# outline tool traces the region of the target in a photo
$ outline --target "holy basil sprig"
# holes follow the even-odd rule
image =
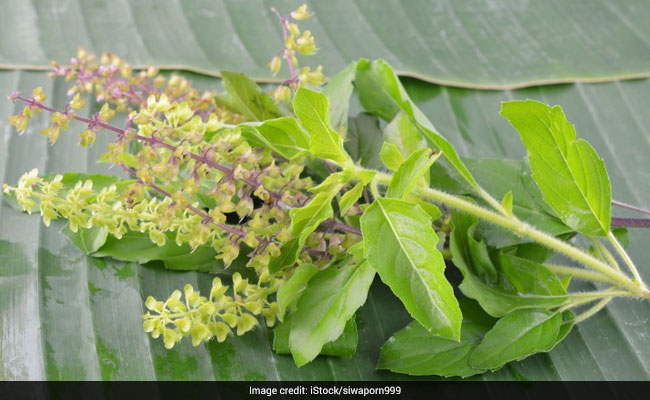
[[[275,332],[274,349],[279,353],[290,353],[299,367],[322,355],[351,355],[359,339],[354,313],[363,305],[376,275],[397,296],[414,320],[383,345],[378,367],[414,375],[468,376],[499,368],[509,362],[552,349],[576,325],[617,297],[650,298],[650,293],[611,226],[611,186],[603,162],[588,143],[580,139],[560,108],[529,100],[503,102],[502,114],[515,127],[528,151],[528,162],[463,160],[410,98],[392,68],[383,60],[359,60],[334,77],[324,88],[321,69],[298,68],[297,54],[310,55],[317,49],[310,31],[301,32],[296,22],[311,16],[304,6],[286,16],[278,14],[286,46],[268,65],[276,74],[286,62],[290,78],[268,94],[242,73],[223,73],[225,93],[199,92],[181,77],[161,78],[154,69],[136,75],[124,62],[109,54],[98,60],[82,51],[69,67],[56,66],[55,73],[73,81],[69,106],[60,111],[45,104],[46,96],[39,87],[28,98],[14,92],[10,98],[28,105],[9,121],[23,132],[35,112],[52,112],[51,125],[43,131],[53,143],[73,120],[86,124],[79,143],[90,146],[101,129],[117,135],[100,160],[117,164],[133,178],[127,182],[111,178],[62,175],[40,177],[35,170],[23,176],[16,187],[4,187],[27,212],[40,211],[46,223],[61,218],[68,220],[68,236],[88,254],[140,262],[162,260],[167,268],[207,271],[222,274],[203,296],[191,286],[173,292],[166,301],[147,298],[143,329],[170,348],[189,335],[194,345],[251,331],[262,317],[269,327],[282,320]],[[93,92],[105,105],[89,119],[74,113],[86,104],[81,95]],[[449,262],[462,273],[462,281],[457,287],[445,277]],[[366,113],[347,118],[355,91]],[[570,283],[576,279],[594,282],[595,291],[575,291]],[[127,111],[125,128],[109,124],[117,111]],[[589,241],[588,249],[570,240],[579,234]]]

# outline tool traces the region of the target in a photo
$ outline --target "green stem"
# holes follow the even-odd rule
[[[563,306],[557,309],[557,312],[560,313],[572,308],[588,303],[598,300],[598,298],[581,298],[569,302],[567,303]]]
[[[611,231],[608,234],[608,239],[612,245],[616,250],[624,261],[630,270],[633,275],[636,282],[641,286],[645,286],[639,273],[633,262],[623,247],[619,242]]]
[[[571,298],[596,298],[594,299],[605,297],[630,297],[633,295],[629,291],[625,291],[617,290],[605,289],[607,290],[584,292],[577,292],[567,295]]]
[[[601,243],[597,239],[593,237],[589,237],[595,250],[599,252],[603,258],[607,260],[612,267],[620,271],[620,267],[618,263],[609,250]]]
[[[592,316],[605,307],[608,302],[613,298],[609,297],[608,298],[604,298],[597,303],[586,311],[576,316],[575,321],[576,324],[581,322]]]
[[[421,194],[431,200],[442,202],[452,207],[478,217],[493,224],[507,229],[521,236],[531,239],[571,258],[591,268],[612,279],[617,285],[627,288],[635,293],[642,294],[643,290],[626,276],[620,272],[612,269],[606,264],[576,247],[570,244],[538,230],[514,217],[508,217],[497,214],[465,200],[438,190],[429,188],[425,188],[421,190]]]
[[[640,281],[635,283],[622,273],[613,269],[593,256],[570,244],[538,230],[513,216],[501,215],[486,209],[473,203],[439,190],[427,187],[422,187],[419,192],[421,196],[431,201],[443,203],[451,207],[472,215],[513,232],[520,236],[530,239],[567,256],[610,278],[617,286],[628,289],[632,293],[641,297],[650,297],[650,292]],[[388,185],[392,178],[391,174],[377,173],[376,178],[380,184]]]
[[[563,275],[570,275],[576,278],[581,279],[592,281],[596,281],[608,283],[613,284],[617,284],[612,279],[598,272],[593,271],[584,269],[548,263],[544,263],[543,266],[555,273]]]
[[[380,196],[377,185],[377,177],[376,176],[371,182],[369,186],[370,188],[371,193],[373,197],[373,200],[378,199]]]
[[[617,297],[629,297],[631,294],[628,292],[623,292],[614,290],[613,286],[612,288],[601,291],[591,292],[575,293],[570,295],[571,299],[563,306],[556,311],[560,312],[602,299],[611,299]]]
[[[504,208],[500,202],[493,197],[487,192],[484,189],[480,188],[477,190],[479,195],[491,206],[501,214],[505,216],[509,216],[509,215],[508,211]]]

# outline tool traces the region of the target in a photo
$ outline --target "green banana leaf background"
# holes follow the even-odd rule
[[[321,49],[314,63],[322,63],[330,76],[357,57],[384,58],[405,76],[404,84],[430,120],[467,157],[520,159],[525,153],[517,134],[498,113],[502,100],[530,98],[562,106],[581,137],[590,141],[607,164],[615,200],[650,207],[650,80],[619,80],[650,74],[650,8],[641,1],[609,3],[584,0],[535,2],[367,1],[309,2],[317,17],[306,22]],[[87,257],[54,226],[46,229],[38,217],[17,212],[4,201],[0,207],[0,380],[32,379],[115,380],[399,380],[413,377],[375,370],[381,344],[411,319],[384,285],[375,281],[367,302],[358,315],[359,346],[353,358],[321,357],[299,369],[290,357],[274,355],[271,346],[272,332],[266,329],[193,348],[186,340],[169,351],[142,331],[143,299],[150,295],[164,297],[187,282],[207,291],[212,276],[202,273],[169,271],[156,264],[144,265]],[[67,84],[49,79],[43,71],[50,59],[64,60],[74,55],[79,45],[93,51],[114,51],[131,62],[207,73],[203,75],[189,74],[200,87],[219,87],[219,70],[239,70],[265,81],[271,77],[263,67],[281,45],[281,30],[268,10],[271,5],[286,13],[300,3],[288,1],[152,1],[3,1],[0,24],[0,93],[28,92],[41,84],[53,105],[64,105]],[[569,380],[650,380],[650,302],[617,299],[599,314],[576,327],[551,353],[537,355],[473,379]],[[119,174],[95,162],[111,135],[101,136],[89,151],[78,146],[74,128],[51,147],[39,133],[48,121],[41,114],[21,137],[6,121],[18,108],[8,101],[0,103],[0,180],[13,185],[24,172],[37,168],[43,173],[68,171]],[[646,280],[650,280],[649,230],[631,230],[630,252]],[[369,130],[349,139],[371,157],[382,141]],[[618,208],[614,216],[630,216]]]

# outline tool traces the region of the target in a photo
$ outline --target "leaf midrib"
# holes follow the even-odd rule
[[[561,150],[561,148],[554,135],[550,134],[553,143],[555,144],[556,150],[560,155],[561,160],[568,171],[583,200],[585,201],[590,212],[596,220],[602,231],[606,233],[608,231],[602,223],[602,222],[584,193],[568,163],[565,154]],[[575,146],[575,144],[581,140],[575,137],[572,139],[567,139],[567,153],[569,147]],[[547,123],[535,113],[535,116],[545,127],[549,133],[551,133],[551,129]],[[545,159],[537,152],[536,152],[541,159]],[[563,137],[566,138],[564,132],[562,132]]]
[[[426,293],[431,303],[435,305],[435,309],[438,310],[438,315],[442,316],[446,322],[448,326],[452,326],[451,322],[447,316],[440,308],[431,295],[431,292],[428,287],[418,268],[414,262],[409,254],[404,247],[402,242],[398,234],[393,225],[389,216],[381,203],[382,202],[378,202],[379,207],[391,230],[402,251],[405,255],[411,265],[417,276],[425,288]],[[427,327],[425,328],[430,332],[433,330]],[[431,251],[438,251],[435,249],[431,249]]]

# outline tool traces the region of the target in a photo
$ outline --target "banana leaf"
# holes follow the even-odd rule
[[[300,25],[313,32],[320,50],[313,60],[313,64],[323,64],[326,73],[333,74],[357,58],[384,58],[402,74],[441,84],[466,87],[505,88],[580,80],[595,81],[648,76],[650,72],[648,56],[650,31],[650,8],[644,0],[619,1],[563,0],[532,1],[504,0],[498,2],[431,0],[332,0],[326,1],[306,1],[316,16]],[[40,0],[36,1],[4,1],[0,15],[0,65],[5,68],[47,68],[51,59],[66,61],[80,46],[95,52],[112,51],[133,64],[185,69],[216,75],[222,70],[241,71],[258,79],[271,80],[271,74],[265,66],[280,48],[282,33],[276,17],[269,9],[272,5],[285,16],[305,0],[248,1],[230,0],[179,0],[162,2],[154,0]],[[277,80],[288,78],[282,74]]]

